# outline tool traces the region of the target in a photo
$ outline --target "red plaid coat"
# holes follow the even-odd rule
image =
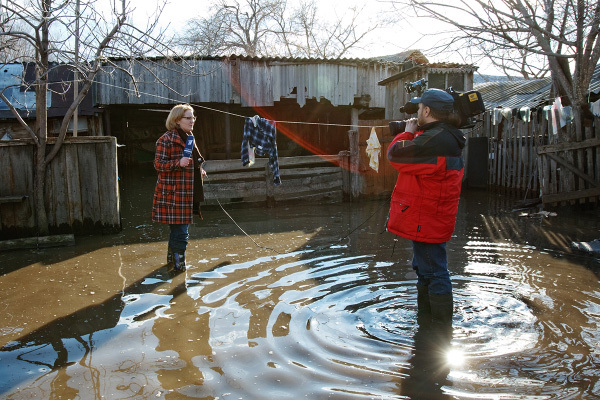
[[[171,224],[189,224],[193,222],[193,196],[194,168],[193,161],[185,168],[179,167],[179,162],[182,157],[185,144],[175,129],[163,134],[156,143],[154,166],[158,173],[158,177],[153,197],[152,220],[156,222]]]

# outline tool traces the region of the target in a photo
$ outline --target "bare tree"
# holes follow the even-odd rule
[[[0,35],[0,63],[5,64],[30,60],[32,60],[35,52],[33,46],[32,48],[24,38]],[[24,28],[23,23],[19,21],[13,21],[7,20],[8,16],[0,5],[0,29],[1,33],[5,33],[9,31],[22,31]]]
[[[88,92],[98,72],[104,69],[119,68],[111,63],[111,57],[129,58],[133,61],[151,53],[162,54],[168,50],[162,45],[162,33],[158,31],[155,37],[151,36],[157,27],[156,20],[150,20],[145,28],[134,27],[128,20],[132,11],[126,0],[113,3],[114,9],[103,9],[107,2],[92,0],[79,0],[80,12],[76,13],[74,0],[6,0],[1,4],[0,38],[4,42],[15,40],[26,42],[35,52],[31,60],[35,68],[35,82],[25,82],[24,77],[18,85],[26,86],[27,90],[34,90],[36,97],[35,115],[36,121],[33,129],[24,121],[16,107],[5,94],[8,87],[0,92],[0,97],[8,106],[17,120],[29,134],[35,145],[34,192],[35,212],[39,234],[48,234],[48,221],[44,203],[45,173],[47,166],[60,150],[73,114]],[[67,90],[73,82],[65,82],[61,85],[49,85],[49,76],[57,65],[66,66],[79,75],[79,86],[74,100],[64,115],[56,142],[51,149],[47,151],[48,135],[47,98],[49,90]],[[76,58],[74,37],[78,38],[78,54]],[[130,73],[131,79],[135,84],[135,79]]]
[[[511,55],[527,68],[535,68],[530,57],[542,57],[547,63],[557,96],[562,96],[564,104],[572,104],[577,132],[581,134],[583,127],[583,114],[588,106],[587,93],[595,67],[600,57],[600,0],[501,0],[495,1],[473,0],[459,0],[435,3],[425,0],[393,1],[397,5],[412,7],[417,16],[432,18],[447,24],[455,29],[454,36],[450,37],[448,46],[455,49],[459,46],[470,46],[489,53],[492,58],[499,54],[506,59]]]
[[[350,50],[357,47],[368,34],[378,27],[372,24],[360,31],[358,20],[361,10],[350,9],[351,13],[322,21],[318,17],[318,8],[314,0],[301,1],[297,8],[289,9],[285,0],[246,0],[243,4],[236,0],[221,0],[213,7],[211,16],[194,18],[189,21],[186,30],[179,40],[187,51],[207,55],[216,53],[235,52],[250,56],[277,56],[339,58],[343,56]]]

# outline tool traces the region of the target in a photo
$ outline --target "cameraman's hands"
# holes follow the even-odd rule
[[[406,125],[405,130],[406,132],[415,133],[418,127],[417,118],[413,118],[406,120]]]

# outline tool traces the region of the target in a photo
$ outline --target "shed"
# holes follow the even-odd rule
[[[281,156],[300,156],[318,154],[332,155],[349,148],[347,131],[357,125],[359,119],[382,119],[385,106],[385,89],[377,85],[379,81],[402,70],[405,57],[361,59],[329,59],[248,57],[232,55],[225,57],[206,57],[174,60],[166,58],[143,60],[132,66],[125,60],[112,60],[116,65],[129,73],[109,68],[97,76],[94,102],[105,111],[107,134],[116,136],[124,146],[122,163],[135,163],[148,161],[153,155],[155,141],[164,131],[165,114],[175,103],[191,103],[198,117],[194,131],[204,155],[210,160],[239,159],[243,129],[244,117],[260,116],[277,122],[278,146]],[[135,96],[130,75],[136,77],[140,97]]]
[[[407,83],[414,82],[424,78],[427,82],[427,87],[431,88],[446,89],[451,87],[458,92],[468,91],[473,89],[473,75],[478,67],[471,65],[465,65],[453,63],[430,63],[425,59],[419,59],[410,65],[404,64],[404,70],[385,79],[381,80],[378,84],[385,87],[385,119],[392,120],[404,119],[408,116],[400,111],[400,108],[406,104],[414,95],[406,91],[405,87]]]

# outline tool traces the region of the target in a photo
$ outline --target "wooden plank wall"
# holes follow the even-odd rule
[[[48,166],[46,173],[45,203],[51,233],[75,233],[112,232],[120,230],[120,204],[118,184],[116,141],[115,137],[68,137],[57,155]],[[3,172],[0,176],[0,237],[11,238],[35,235],[36,227],[33,198],[33,173],[34,145],[25,141],[10,141],[0,143],[0,167]],[[4,202],[1,200],[21,196],[23,201]],[[50,139],[50,149],[54,139]]]
[[[256,162],[252,166],[242,167],[240,160],[223,160],[207,161],[204,166],[207,176],[204,182],[205,204],[252,203],[266,203],[273,206],[278,202],[299,199],[303,201],[311,201],[316,200],[337,202],[343,199],[343,170],[340,166],[342,158],[336,155],[325,155],[323,156],[279,157],[279,168],[282,184],[277,186],[273,185],[273,176],[266,158],[256,158]]]
[[[394,188],[398,173],[391,165],[387,159],[387,150],[393,138],[390,133],[388,120],[361,120],[359,130],[358,128],[359,166],[358,175],[361,177],[362,183],[359,197],[378,198],[389,197]],[[367,142],[370,136],[373,127],[374,127],[381,147],[381,151],[379,155],[379,168],[377,171],[369,166],[370,159],[366,152]]]

